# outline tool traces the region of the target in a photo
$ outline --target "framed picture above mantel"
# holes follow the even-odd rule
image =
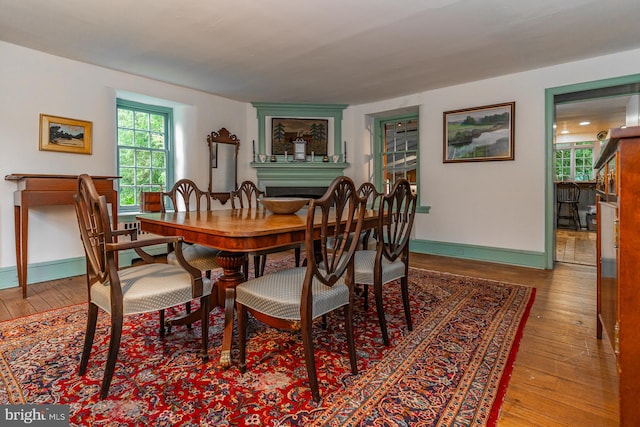
[[[307,163],[313,155],[317,161],[325,156],[332,158],[336,155],[344,162],[344,152],[342,136],[342,128],[343,110],[348,106],[344,104],[313,104],[252,102],[253,107],[256,108],[258,123],[258,135],[256,155],[256,159],[260,159],[262,154],[267,157],[276,156],[279,163],[287,150],[288,158],[293,158],[294,144],[288,142],[287,129],[292,130],[300,124],[304,125],[307,130],[302,130],[304,140],[313,139],[311,125],[315,125],[316,140],[308,143],[306,149]],[[275,141],[273,127],[282,127],[285,135],[276,134]],[[324,143],[320,137],[322,127],[324,127]]]
[[[271,119],[271,150],[273,155],[284,155],[285,151],[289,153],[294,153],[294,143],[298,140],[303,139],[307,142],[306,153],[313,153],[317,156],[323,156],[327,155],[329,121],[327,119],[285,118],[274,118]]]

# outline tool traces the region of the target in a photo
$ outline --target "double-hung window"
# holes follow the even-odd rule
[[[119,212],[138,211],[140,204],[140,191],[158,191],[166,189],[171,183],[169,179],[173,164],[171,150],[173,145],[171,133],[172,125],[172,110],[166,107],[143,104],[117,99],[117,154],[118,172],[121,177],[119,181]]]
[[[408,180],[414,192],[417,192],[419,163],[418,158],[419,149],[418,120],[417,115],[388,119],[376,119],[376,125],[380,147],[376,150],[379,154],[376,160],[376,187],[386,193],[390,191],[396,181],[403,178]]]
[[[593,180],[593,159],[594,143],[590,141],[583,142],[561,143],[556,144],[554,148],[554,155],[555,177],[555,181],[589,181]]]

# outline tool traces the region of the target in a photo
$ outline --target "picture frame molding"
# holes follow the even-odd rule
[[[44,114],[40,114],[40,124],[39,151],[49,151],[91,155],[92,153],[92,122],[83,120],[62,117]],[[77,140],[72,144],[60,144],[51,140],[51,130],[54,125],[60,125],[61,129],[78,128],[82,128],[82,139],[68,138],[70,140]],[[68,134],[70,133],[63,130],[63,133]]]
[[[443,112],[443,163],[457,163],[470,162],[493,161],[514,160],[515,137],[515,102],[508,102],[504,103],[496,104],[461,109]],[[485,118],[494,115],[508,114],[508,129],[502,127],[495,129],[498,123],[491,125],[495,130],[491,130],[491,132],[507,133],[506,152],[492,155],[482,155],[456,158],[450,156],[449,149],[453,146],[466,146],[472,143],[471,141],[487,131],[482,129],[490,125],[490,123],[470,129],[471,135],[465,133],[461,135],[457,132],[456,137],[460,139],[469,139],[469,142],[453,141],[449,134],[451,130],[448,128],[456,123],[460,123],[461,116],[466,113],[473,118]],[[504,136],[499,135],[495,141],[481,147],[486,147],[489,145],[504,144]],[[494,147],[499,150],[500,146]],[[493,110],[496,114],[491,114]]]

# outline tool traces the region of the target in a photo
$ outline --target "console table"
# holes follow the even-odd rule
[[[18,187],[14,194],[15,245],[16,249],[16,266],[19,284],[22,289],[22,297],[27,298],[28,236],[28,220],[29,208],[41,206],[61,205],[74,204],[73,197],[77,190],[77,175],[29,174],[13,174],[5,176],[5,180],[16,182]],[[112,207],[112,220],[115,228],[117,224],[117,192],[114,188],[112,181],[120,177],[114,176],[92,176],[98,192],[105,195],[107,201]]]

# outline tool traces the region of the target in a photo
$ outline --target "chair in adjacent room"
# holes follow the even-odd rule
[[[578,208],[581,189],[575,182],[562,182],[557,184],[556,192],[557,212],[556,222],[557,227],[561,227],[560,220],[564,219],[572,222],[574,228],[577,230],[581,230],[581,222]],[[563,212],[563,207],[566,207],[565,212]]]
[[[369,285],[373,285],[377,311],[384,344],[388,347],[389,341],[384,310],[384,301],[383,286],[400,278],[400,283],[404,309],[408,330],[412,331],[412,326],[408,288],[409,246],[410,237],[414,221],[417,202],[417,196],[412,193],[409,181],[400,178],[394,185],[390,193],[381,197],[378,209],[378,222],[375,230],[376,246],[375,250],[358,250],[355,255],[355,283],[364,285],[363,296],[366,302]]]
[[[170,191],[162,193],[163,196],[161,206],[162,212],[167,212],[167,199],[171,202],[170,206],[175,211],[191,211],[192,206],[197,211],[201,211],[203,207],[203,198],[206,203],[206,212],[212,209],[211,199],[208,193],[200,190],[192,180],[186,179],[180,179],[174,185]],[[220,251],[210,247],[198,244],[185,244],[183,248],[183,254],[188,263],[204,273],[210,278],[211,276],[211,270],[218,268],[217,257]],[[175,265],[177,264],[175,252],[169,252],[167,256],[167,263]]]
[[[307,216],[305,241],[307,260],[307,267],[299,267],[266,274],[238,285],[236,289],[236,304],[238,315],[239,357],[240,370],[244,373],[246,369],[246,348],[248,313],[269,326],[301,331],[307,372],[313,400],[319,402],[320,396],[316,370],[312,329],[313,321],[336,309],[343,308],[348,348],[352,373],[357,375],[357,369],[353,327],[353,259],[358,243],[355,239],[348,238],[351,231],[359,235],[362,228],[365,211],[364,202],[358,195],[351,179],[343,176],[335,179],[320,199],[310,201]],[[314,219],[321,222],[320,233],[314,232]],[[333,250],[326,249],[329,237],[336,243]],[[314,246],[314,234],[319,239]]]
[[[85,375],[95,335],[99,308],[111,315],[111,334],[105,370],[100,390],[100,399],[107,397],[116,364],[122,333],[124,316],[159,311],[161,337],[165,334],[164,309],[198,300],[203,307],[201,320],[202,334],[202,346],[201,353],[203,361],[208,361],[209,293],[212,287],[210,280],[202,277],[201,272],[187,263],[183,255],[182,237],[159,237],[137,241],[137,229],[112,230],[105,197],[98,194],[91,178],[87,174],[79,176],[77,193],[74,198],[80,233],[86,256],[86,275],[89,301],[87,327],[78,375]],[[169,265],[144,251],[145,246],[173,243],[177,265]],[[127,268],[120,269],[117,263],[117,255],[119,251],[132,249],[142,258],[143,263]],[[128,235],[131,240],[124,242],[116,241],[119,235]]]
[[[240,186],[235,190],[231,192],[231,205],[233,209],[240,208],[257,208],[259,204],[259,199],[263,197],[265,193],[258,188],[254,182],[246,180],[242,182]],[[254,263],[254,277],[258,277],[264,274],[266,263],[267,255],[290,250],[294,250],[295,264],[299,268],[301,253],[301,244],[294,244],[266,250],[257,251],[249,253],[249,257],[253,257]],[[244,269],[245,277],[248,277],[248,257]]]

